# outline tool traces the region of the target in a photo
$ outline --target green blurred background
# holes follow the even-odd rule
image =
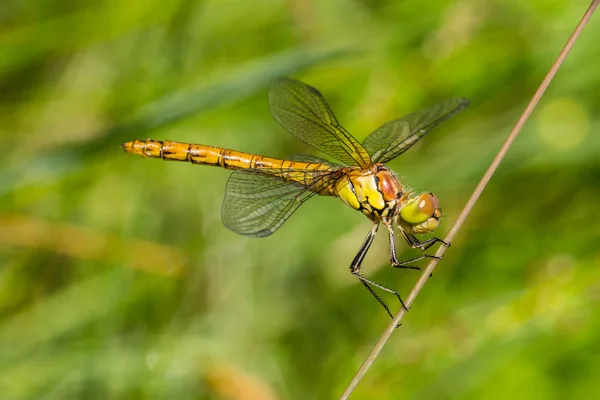
[[[318,1],[72,0],[3,0],[0,6],[0,216],[0,399],[322,399],[338,397],[389,322],[387,315],[347,269],[370,226],[368,219],[332,198],[313,198],[270,238],[254,239],[235,235],[220,223],[220,208],[228,172],[221,169],[143,159],[122,153],[119,143],[147,137],[201,143],[279,157],[312,151],[271,119],[267,104],[268,83],[280,75],[293,76],[321,89],[344,126],[360,140],[384,122],[450,96],[467,96],[472,105],[390,165],[410,186],[438,194],[446,217],[438,233],[443,237],[589,3],[585,1],[414,1],[350,0]],[[591,398],[600,391],[600,264],[598,213],[600,166],[599,18],[596,14],[405,320],[354,394],[355,399],[555,399]],[[364,265],[365,274],[407,295],[419,274],[387,267],[387,236],[380,233]],[[416,255],[399,243],[400,258]]]

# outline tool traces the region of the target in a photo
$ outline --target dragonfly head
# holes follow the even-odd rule
[[[407,200],[405,204],[401,207],[397,217],[399,224],[413,234],[420,234],[434,231],[439,226],[439,220],[442,215],[439,206],[439,202],[436,196],[431,193],[422,193]]]

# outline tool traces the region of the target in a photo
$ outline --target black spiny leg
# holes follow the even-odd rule
[[[400,262],[397,259],[395,248],[395,237],[392,224],[384,223],[389,231],[390,253],[390,263],[392,267],[406,269],[412,269],[422,271],[421,267],[410,265],[410,264],[427,257],[429,255],[422,255],[418,257]]]
[[[375,292],[372,287],[376,287],[382,290],[395,295],[398,299],[405,310],[409,311],[401,298],[399,293],[393,290],[376,283],[360,274],[361,265],[373,241],[378,229],[379,224],[374,224],[372,228],[361,246],[350,267],[350,272],[361,281],[368,290],[386,311],[393,320],[393,316],[389,308],[385,303]]]
[[[440,243],[448,247],[451,245],[448,243],[439,238],[435,237],[429,239],[422,242],[417,239],[414,235],[406,233],[405,231],[401,230],[402,235],[408,244],[411,248],[417,248],[423,251],[427,250],[429,248],[436,243]]]
[[[408,233],[401,229],[400,231],[407,244],[412,248],[417,248],[423,252],[436,243],[439,242],[448,247],[450,246],[450,244],[437,237],[431,238],[425,241],[421,242],[413,235]],[[409,265],[417,261],[427,258],[442,259],[434,255],[424,253],[417,257],[399,262],[396,259],[394,263],[392,260],[392,266],[399,268],[406,268],[423,270],[420,268]],[[393,227],[389,226],[390,234],[390,244],[393,248],[394,245],[393,240]],[[395,256],[395,250],[393,250]]]

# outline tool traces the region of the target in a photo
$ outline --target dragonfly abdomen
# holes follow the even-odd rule
[[[227,149],[209,146],[169,141],[160,141],[149,139],[147,140],[137,140],[123,144],[122,147],[126,152],[139,155],[150,158],[158,158],[169,161],[185,161],[197,164],[219,166],[223,168],[232,169],[249,168],[252,163],[252,155],[246,153],[236,152]],[[233,157],[231,153],[236,153]]]
[[[312,183],[312,176],[302,172],[305,171],[328,171],[332,169],[326,164],[285,160],[252,154],[218,147],[170,141],[160,141],[149,139],[127,142],[121,146],[126,152],[150,158],[158,158],[169,161],[186,161],[195,164],[217,166],[222,168],[235,170],[242,169],[255,169],[263,174],[279,177],[286,181],[292,181],[307,185]]]

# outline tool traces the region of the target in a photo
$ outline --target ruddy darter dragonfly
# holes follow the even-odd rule
[[[246,236],[263,237],[272,234],[306,201],[315,195],[338,197],[350,207],[363,213],[372,221],[373,225],[350,266],[350,270],[392,317],[390,309],[372,288],[378,288],[397,297],[402,306],[406,308],[399,293],[375,282],[361,274],[361,265],[380,225],[384,224],[389,233],[391,266],[398,268],[420,269],[412,264],[416,261],[433,256],[424,252],[436,242],[448,245],[436,236],[421,242],[415,235],[433,232],[438,226],[441,215],[438,199],[431,193],[416,194],[402,183],[394,172],[384,164],[402,154],[432,129],[467,106],[469,101],[461,98],[452,98],[385,124],[366,137],[362,144],[340,125],[321,93],[311,86],[290,78],[280,78],[274,82],[269,91],[269,104],[272,115],[289,133],[341,162],[337,163],[313,156],[301,155],[284,160],[210,146],[169,141],[137,140],[121,145],[126,152],[152,158],[215,166],[235,170],[228,180],[222,210],[222,219],[225,226],[235,232]],[[411,248],[421,249],[423,255],[406,261],[396,259],[394,225]]]

